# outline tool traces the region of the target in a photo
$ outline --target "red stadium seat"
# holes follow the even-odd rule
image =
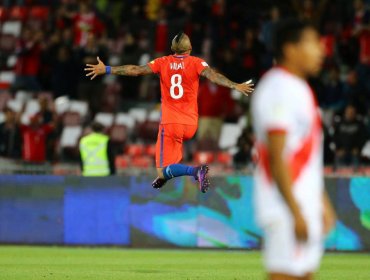
[[[137,157],[143,155],[145,150],[145,149],[144,145],[138,144],[131,144],[126,147],[126,154],[133,157]]]
[[[15,73],[12,71],[4,71],[0,72],[0,89],[9,89],[12,83],[13,85],[15,78]]]
[[[8,10],[4,7],[0,7],[0,22],[5,22],[3,21],[7,20],[8,16]]]
[[[15,20],[25,21],[27,19],[28,13],[28,9],[26,7],[16,6],[14,8],[13,6],[10,10],[9,18]]]
[[[139,156],[137,157],[133,157],[131,160],[131,164],[133,167],[142,168],[148,168],[153,166],[154,162],[152,158],[147,156]]]
[[[152,157],[155,157],[156,151],[156,145],[154,144],[149,144],[151,145],[147,145],[145,149],[145,154]]]
[[[218,152],[216,161],[221,164],[227,166],[232,166],[233,162],[233,158],[231,154],[228,152]]]
[[[11,84],[6,82],[1,82],[0,80],[0,90],[8,90],[10,88]]]
[[[199,151],[201,152],[196,152],[194,155],[194,162],[197,164],[209,164],[214,162],[215,158],[215,157],[213,152],[207,152]]]
[[[115,161],[115,165],[117,169],[124,169],[129,167],[130,163],[130,158],[128,156],[122,155],[118,155],[117,157],[116,155]]]
[[[31,8],[29,16],[31,17],[29,18],[45,21],[48,19],[49,13],[49,8],[44,6],[35,6]]]

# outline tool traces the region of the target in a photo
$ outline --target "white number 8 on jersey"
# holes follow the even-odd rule
[[[171,76],[171,81],[170,94],[173,99],[179,99],[183,96],[184,92],[182,85],[181,86],[182,80],[182,76],[179,74],[175,74]],[[178,94],[175,93],[175,88],[178,88]]]

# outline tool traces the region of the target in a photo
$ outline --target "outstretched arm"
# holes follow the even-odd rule
[[[118,66],[112,67],[112,74],[128,76],[139,76],[144,75],[153,74],[153,72],[151,68],[149,66],[145,65],[140,66],[134,65],[125,65],[121,66]]]
[[[117,66],[111,67],[111,74],[121,75],[128,76],[139,76],[144,75],[153,74],[153,72],[149,66],[145,65],[141,66],[135,65],[125,65],[121,66]],[[106,65],[101,61],[99,57],[97,57],[98,63],[99,64],[94,65],[90,64],[86,64],[86,68],[84,70],[88,72],[85,76],[91,76],[91,80],[95,78],[96,76],[106,74],[107,68],[106,70]]]
[[[209,67],[207,67],[202,71],[201,76],[202,76],[217,84],[218,85],[230,88],[231,89],[235,89],[239,91],[248,96],[248,94],[253,92],[253,86],[255,85],[248,83],[244,83],[240,84],[233,82],[223,75],[219,73],[213,69]]]

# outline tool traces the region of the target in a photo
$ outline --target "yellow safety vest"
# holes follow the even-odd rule
[[[83,176],[106,176],[110,175],[109,161],[108,156],[108,145],[109,137],[103,134],[97,133],[92,133],[88,135],[81,138],[79,146],[80,150],[83,168]]]

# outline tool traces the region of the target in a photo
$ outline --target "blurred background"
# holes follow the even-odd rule
[[[202,57],[214,67],[234,81],[241,82],[252,78],[256,82],[273,63],[271,51],[271,34],[275,23],[281,18],[293,16],[312,20],[320,30],[327,57],[321,75],[311,81],[321,108],[325,130],[325,153],[326,173],[350,174],[354,173],[367,174],[370,154],[370,78],[370,22],[369,1],[286,0],[282,1],[254,0],[246,1],[228,0],[138,0],[114,1],[102,0],[92,1],[2,0],[0,8],[0,171],[6,173],[34,173],[79,174],[78,141],[91,130],[89,125],[93,119],[104,125],[106,133],[110,136],[117,173],[134,168],[152,168],[154,158],[154,147],[160,115],[160,91],[158,77],[123,77],[105,76],[91,81],[85,77],[83,69],[86,63],[96,63],[97,55],[108,65],[144,64],[156,57],[170,54],[170,40],[182,29],[191,37],[194,55]],[[203,80],[199,92],[199,131],[195,139],[188,143],[184,152],[185,161],[196,164],[208,162],[221,172],[249,171],[255,158],[249,114],[249,99]]]
[[[1,0],[0,9],[0,173],[9,174],[0,176],[0,242],[9,243],[85,244],[95,245],[106,244],[149,247],[175,246],[233,248],[259,248],[262,233],[253,218],[252,177],[247,175],[258,158],[253,148],[254,139],[249,112],[249,98],[202,80],[199,92],[199,131],[195,138],[185,145],[184,160],[192,164],[209,163],[217,176],[212,182],[212,191],[201,196],[190,178],[173,179],[160,193],[150,187],[154,165],[155,143],[160,116],[160,93],[158,76],[136,77],[101,76],[90,82],[82,69],[86,63],[96,63],[97,55],[108,65],[144,64],[159,56],[170,54],[169,45],[174,35],[183,29],[192,39],[193,54],[204,58],[210,65],[238,83],[252,79],[257,82],[273,63],[271,44],[272,31],[278,19],[293,16],[312,20],[320,30],[326,53],[325,65],[321,74],[310,82],[315,91],[321,109],[325,131],[325,160],[326,186],[338,214],[336,227],[326,240],[326,248],[333,250],[370,250],[370,179],[366,176],[370,174],[370,22],[369,1],[287,0],[276,1],[260,0],[144,0],[106,1]],[[91,132],[91,121],[102,123],[104,132],[110,137],[109,155],[119,176],[104,178],[84,178],[80,176],[79,139]]]

